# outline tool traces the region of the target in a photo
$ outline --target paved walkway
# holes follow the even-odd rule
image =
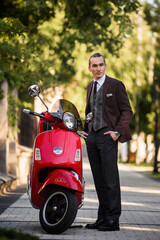
[[[0,215],[0,227],[7,228],[7,229],[11,228],[39,236],[39,238],[44,240],[51,239],[59,239],[74,240],[78,239],[83,240],[98,240],[96,239],[105,240],[160,240],[160,182],[153,180],[144,174],[137,172],[137,170],[124,164],[119,164],[122,195],[122,214],[120,220],[120,231],[112,232],[100,232],[97,230],[88,230],[84,228],[85,224],[96,220],[98,203],[94,187],[89,165],[86,158],[84,162],[84,176],[86,180],[86,189],[84,205],[78,212],[77,216],[71,228],[59,235],[50,235],[45,233],[42,229],[39,222],[39,211],[31,207],[27,195],[23,194],[20,198]]]

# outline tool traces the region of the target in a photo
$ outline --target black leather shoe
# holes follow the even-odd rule
[[[91,224],[87,224],[85,227],[85,228],[90,229],[98,229],[105,221],[106,220],[100,219],[95,222],[96,223]]]
[[[107,220],[102,224],[98,227],[99,232],[100,231],[116,231],[120,230],[119,225],[119,221],[117,220]]]

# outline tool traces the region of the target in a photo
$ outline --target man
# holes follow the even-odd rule
[[[131,138],[129,127],[129,122],[132,116],[132,112],[124,84],[120,81],[105,75],[106,65],[104,57],[100,53],[96,53],[89,58],[89,71],[93,74],[94,80],[88,85],[87,96],[86,115],[90,112],[94,113],[91,121],[85,124],[83,135],[86,140],[87,150],[92,172],[95,185],[99,202],[98,215],[96,222],[92,224],[87,224],[85,228],[92,229],[97,229],[101,231],[114,231],[119,230],[119,219],[121,212],[121,202],[119,178],[117,163],[118,141],[123,142],[129,141]]]

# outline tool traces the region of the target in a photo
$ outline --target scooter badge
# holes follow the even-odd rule
[[[55,147],[53,150],[53,152],[57,155],[58,155],[62,154],[63,150],[61,147]]]

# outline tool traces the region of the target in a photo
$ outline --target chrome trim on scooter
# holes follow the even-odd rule
[[[78,209],[79,209],[83,206],[84,202],[84,198],[85,190],[85,180],[83,176],[82,180],[82,184],[84,192],[82,194],[82,203],[79,205]]]
[[[30,180],[30,174],[28,174],[27,177],[27,193],[30,203],[31,201],[31,193]]]
[[[79,180],[79,176],[75,171],[71,171],[73,175],[74,175],[77,180]]]
[[[60,147],[58,146],[53,149],[54,154],[59,155],[63,153],[63,149]]]

